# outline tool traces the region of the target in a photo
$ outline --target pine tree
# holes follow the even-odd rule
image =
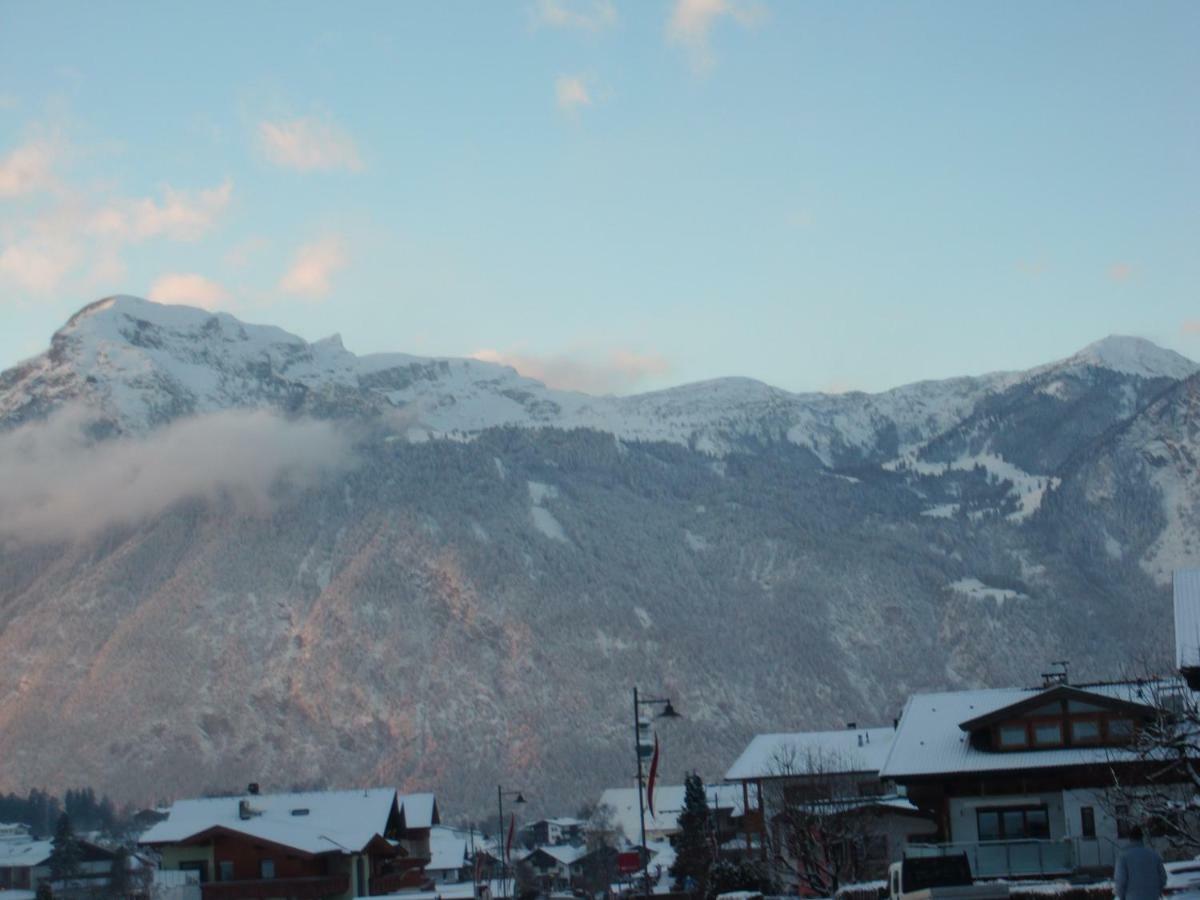
[[[674,879],[673,890],[693,892],[703,896],[706,890],[708,876],[712,861],[712,851],[709,841],[709,810],[704,785],[698,774],[693,773],[685,778],[684,806],[678,820],[680,829],[675,841],[676,859],[669,872]]]
[[[78,874],[81,860],[81,849],[72,827],[70,817],[64,812],[59,816],[52,844],[53,848],[50,859],[51,880],[59,880],[72,878]]]

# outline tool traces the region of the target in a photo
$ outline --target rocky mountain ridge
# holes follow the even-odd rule
[[[1168,571],[1194,560],[1199,506],[1196,364],[1137,338],[1107,338],[1064,360],[1026,371],[914,384],[878,394],[792,394],[746,379],[726,379],[623,398],[555,391],[493,363],[387,354],[356,358],[335,337],[310,344],[283,331],[193,309],[112,297],[86,307],[54,336],[50,351],[0,374],[0,465],[17,474],[0,497],[0,709],[0,789],[90,783],[130,797],[191,792],[255,780],[276,785],[393,783],[439,789],[448,804],[471,809],[502,778],[572,804],[628,777],[627,697],[631,684],[671,692],[687,717],[665,738],[666,766],[718,775],[752,732],[889,720],[911,689],[1031,682],[1050,659],[1070,657],[1075,673],[1100,677],[1168,655]]]

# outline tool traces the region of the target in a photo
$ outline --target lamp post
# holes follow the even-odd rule
[[[680,718],[680,714],[674,709],[670,698],[639,698],[638,688],[633,686],[633,701],[635,740],[635,749],[637,760],[637,775],[641,845],[639,851],[642,870],[644,897],[649,898],[651,893],[648,866],[648,853],[646,845],[645,807],[642,758],[641,706],[664,706],[658,717],[668,719]]]
[[[498,828],[498,849],[501,868],[501,894],[505,890],[507,867],[507,851],[505,835],[505,826],[503,814],[503,799],[507,796],[514,796],[514,804],[522,804],[526,802],[521,792],[516,790],[505,791],[498,784],[497,793],[499,821]]]

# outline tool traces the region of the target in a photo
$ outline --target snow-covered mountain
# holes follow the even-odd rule
[[[1027,371],[919,383],[876,394],[796,394],[737,377],[622,398],[556,391],[495,363],[389,354],[356,357],[335,337],[313,343],[225,315],[116,296],[85,307],[54,335],[50,350],[0,375],[0,690],[0,789],[91,783],[137,799],[248,782],[435,786],[451,805],[484,808],[487,786],[514,776],[544,797],[573,801],[627,776],[627,694],[631,683],[671,692],[687,714],[668,744],[667,769],[721,772],[750,732],[888,720],[911,689],[1034,680],[1048,660],[1069,656],[1073,673],[1103,675],[1164,654],[1170,640],[1164,573],[1200,553],[1196,364],[1136,338],[1108,337],[1068,358]]]

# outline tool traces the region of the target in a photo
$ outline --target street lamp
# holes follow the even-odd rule
[[[505,838],[505,826],[503,814],[503,799],[507,796],[515,797],[513,804],[525,804],[526,800],[521,792],[517,790],[504,790],[498,784],[497,793],[499,821],[498,828],[498,840],[497,844],[501,868],[501,895],[505,891],[507,863],[507,850]]]
[[[648,868],[649,856],[646,844],[645,808],[642,759],[644,745],[642,741],[641,724],[641,706],[664,706],[657,718],[674,719],[681,718],[669,698],[639,698],[638,688],[633,686],[633,702],[635,737],[635,750],[637,758],[637,774],[641,844],[639,850],[643,879],[644,896],[649,899],[651,893]]]

